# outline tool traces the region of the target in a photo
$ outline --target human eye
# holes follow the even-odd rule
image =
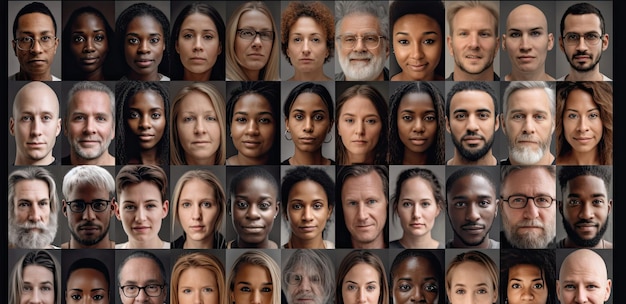
[[[272,119],[268,117],[260,117],[258,120],[259,123],[262,124],[268,124],[272,123]]]
[[[594,33],[588,33],[583,37],[588,41],[593,42],[597,41],[600,37],[598,34]]]
[[[135,292],[138,287],[139,286],[132,285],[128,285],[123,288],[128,292],[132,292],[131,293]]]
[[[294,116],[295,119],[298,120],[302,120],[304,119],[304,115],[300,113],[296,113]]]
[[[581,202],[578,200],[574,199],[570,199],[567,203],[568,206],[572,207],[581,205]]]
[[[515,196],[508,199],[512,202],[518,204],[524,204],[526,202],[526,198],[524,197],[519,196]]]
[[[297,36],[296,36],[292,38],[292,41],[296,44],[298,44],[302,42],[304,40],[301,37]]]
[[[181,202],[181,207],[184,208],[188,208],[192,206],[193,205],[189,202],[183,202],[182,204]]]
[[[151,114],[151,118],[156,120],[161,118],[162,114],[158,112],[155,112]]]
[[[354,119],[352,118],[347,118],[344,120],[345,122],[350,124],[354,122]]]
[[[321,203],[317,203],[313,205],[313,209],[315,210],[319,210],[323,208],[325,206]]]
[[[433,122],[431,121],[436,121],[436,119],[435,115],[428,115],[424,117],[424,120],[426,121]]]
[[[465,31],[461,31],[456,34],[459,36],[464,37],[468,36],[468,33]]]
[[[546,118],[546,115],[542,114],[536,114],[535,116],[534,114],[534,119],[539,121],[546,120],[547,116]]]
[[[20,120],[23,121],[33,121],[34,119],[34,117],[29,115],[24,115],[26,116],[22,116]]]
[[[492,36],[491,32],[483,31],[485,32],[480,32],[479,34],[481,38],[487,38]]]
[[[81,300],[82,296],[79,294],[74,294],[70,296],[72,300],[77,301]]]
[[[575,290],[576,289],[574,285],[572,284],[566,284],[565,286],[564,284],[564,289],[571,291]]]
[[[211,203],[213,202],[206,201],[204,202],[202,202],[201,205],[203,208],[211,208],[213,204]]]
[[[239,123],[244,124],[247,122],[247,118],[242,116],[238,116],[240,117],[237,117],[236,116],[235,121]]]
[[[132,204],[127,204],[123,206],[123,209],[127,211],[134,211],[136,210],[136,206]]]
[[[480,289],[476,292],[479,294],[486,294],[487,292],[487,290],[485,289]]]
[[[209,287],[205,287],[207,288],[203,288],[202,291],[202,292],[209,293],[213,292],[213,289]]]
[[[592,204],[595,206],[600,206],[604,204],[604,201],[600,199],[595,199],[597,200],[593,200]]]
[[[367,202],[368,205],[373,205],[377,203],[378,201],[374,199],[369,199]]]
[[[75,115],[74,117],[73,115],[73,120],[76,121],[80,121],[85,120],[85,116],[83,115]]]
[[[195,117],[191,116],[185,116],[182,118],[184,123],[190,122],[195,120]]]
[[[408,45],[409,43],[410,42],[406,39],[399,39],[398,42],[400,45]]]
[[[96,209],[97,210],[103,210],[106,205],[107,204],[101,201],[92,201],[92,208]]]
[[[130,38],[126,41],[130,44],[134,44],[133,45],[139,44],[139,39],[135,37],[132,37]]]
[[[431,45],[435,43],[437,41],[434,39],[425,39],[422,43],[426,45]]]
[[[508,37],[513,38],[518,38],[522,36],[522,34],[521,33],[516,31],[517,32],[511,32],[508,36]]]
[[[40,39],[41,42],[47,42],[53,39],[52,38],[51,36],[42,36]]]
[[[260,36],[265,40],[272,40],[273,38],[273,32],[271,31],[262,31],[261,33],[260,31]]]
[[[33,290],[32,286],[28,285],[24,285],[22,288],[22,291],[25,292],[31,292]]]
[[[268,293],[272,292],[272,289],[268,287],[265,287],[261,289],[261,292]]]
[[[105,35],[97,35],[94,37],[94,41],[99,42],[104,41],[106,39]]]
[[[316,114],[318,115],[314,115],[314,117],[313,117],[315,121],[321,121],[325,119],[325,116],[321,114]]]
[[[314,44],[318,44],[322,43],[322,39],[319,37],[313,37],[312,39],[311,37],[311,42],[316,43]]]
[[[269,202],[263,202],[259,203],[259,208],[262,210],[267,210],[271,207],[271,203]]]
[[[294,204],[292,204],[292,209],[297,210],[299,210],[303,208],[302,204],[298,203]]]
[[[85,41],[86,39],[85,40],[84,36],[80,35],[76,35],[72,37],[72,41],[75,43],[81,43]]]
[[[41,207],[44,207],[49,205],[49,202],[47,201],[41,201],[37,204]]]
[[[249,287],[245,286],[244,286],[240,288],[240,291],[243,292],[250,292],[251,290]]]
[[[192,37],[195,36],[191,33],[186,33],[182,35],[183,39],[189,40],[194,38]]]
[[[159,289],[159,285],[154,284],[150,284],[145,287],[145,289],[149,292],[155,292]]]
[[[465,289],[458,289],[454,291],[456,292],[454,293],[459,294],[464,294],[466,293]]]
[[[414,203],[410,201],[406,201],[402,203],[402,207],[406,208],[410,208],[414,206]]]
[[[573,33],[569,33],[565,36],[568,41],[573,42],[579,41],[580,37],[578,34]]]
[[[490,118],[490,113],[486,112],[481,112],[478,114],[480,119],[485,120],[489,118]]]
[[[377,289],[377,286],[375,285],[367,285],[366,287],[367,291],[373,291]]]
[[[155,44],[159,43],[160,42],[160,38],[158,37],[153,37],[149,39],[150,43]]]
[[[140,113],[136,112],[138,111],[131,110],[129,114],[129,118],[132,119],[136,119],[140,117]]]
[[[353,35],[350,35],[342,37],[343,42],[351,44],[356,42],[356,37]]]
[[[568,113],[567,116],[567,118],[572,119],[576,119],[578,118],[578,114],[574,113]]]
[[[400,284],[398,287],[398,289],[402,292],[407,292],[411,290],[412,288],[413,287],[409,284]]]
[[[248,202],[242,201],[240,201],[236,203],[236,206],[240,209],[245,209],[249,207],[249,206]]]
[[[524,119],[525,117],[525,115],[520,113],[516,113],[511,116],[511,118],[514,120],[519,121]]]
[[[540,31],[533,31],[529,34],[533,37],[538,37],[542,35],[543,33]]]
[[[588,117],[591,119],[595,119],[600,117],[600,113],[596,112],[591,112],[593,113],[590,113]]]
[[[27,202],[20,202],[19,204],[18,202],[18,207],[24,208],[32,206],[31,205],[31,203]]]
[[[433,204],[429,201],[425,201],[421,203],[421,206],[424,208],[426,208],[432,205]]]
[[[94,301],[100,301],[104,299],[104,296],[99,294],[97,295],[95,295],[91,297]]]
[[[24,43],[31,43],[35,40],[33,38],[29,36],[24,36],[26,37],[18,38],[19,40],[20,41]]]
[[[208,121],[217,121],[217,117],[213,116],[207,116],[205,119]]]
[[[488,200],[483,200],[478,203],[478,204],[480,207],[485,208],[489,207],[491,204],[492,203]]]
[[[366,119],[365,122],[366,123],[372,125],[377,123],[378,121],[377,119],[371,118],[370,119]]]
[[[348,201],[345,203],[349,206],[355,206],[359,203],[356,201],[354,201],[350,200],[352,201]]]
[[[463,119],[467,118],[467,114],[465,113],[457,113],[454,115],[455,119],[460,120],[465,120]]]
[[[181,291],[185,294],[190,294],[191,293],[191,289],[187,288],[186,288]]]
[[[96,117],[96,120],[100,122],[105,122],[109,119],[107,117],[99,115],[99,116]]]
[[[402,118],[403,121],[405,121],[409,122],[413,120],[413,117],[410,115],[403,115]]]
[[[457,201],[459,202],[454,202],[453,206],[456,208],[463,208],[467,206],[467,203],[464,201]]]
[[[543,283],[537,283],[532,286],[534,289],[543,289],[544,286]]]
[[[241,37],[247,39],[252,39],[255,35],[256,37],[256,32],[252,30],[248,29],[244,29],[240,31],[240,33]]]
[[[214,39],[214,36],[209,34],[207,34],[203,36],[204,41],[205,40],[209,40],[209,41]]]
[[[512,285],[511,283],[511,288],[513,289],[517,289],[521,288],[521,285],[518,283],[513,283]]]
[[[424,287],[425,290],[429,292],[437,292],[438,288],[439,287],[435,284],[426,284]]]

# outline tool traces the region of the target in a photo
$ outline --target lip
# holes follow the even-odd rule
[[[412,223],[408,225],[411,227],[416,228],[424,228],[426,225],[422,223]]]
[[[35,147],[45,146],[46,144],[42,142],[27,142],[26,145],[30,147],[37,148]]]
[[[29,64],[33,64],[38,65],[47,63],[47,61],[43,59],[32,59],[28,61]]]
[[[461,227],[462,230],[470,234],[480,234],[483,230],[484,232],[485,227],[481,225],[465,225]]]
[[[140,67],[144,68],[149,67],[154,63],[154,60],[150,59],[138,59],[134,61],[137,66]]]
[[[367,141],[363,140],[352,140],[354,141],[350,141],[354,144],[359,145],[363,145],[367,144]]]
[[[78,143],[82,145],[99,145],[100,143],[100,141],[94,140],[79,140]]]
[[[372,60],[370,59],[349,59],[350,62],[359,62],[368,63]]]
[[[304,58],[297,60],[302,63],[307,64],[314,62],[314,60],[309,58]]]
[[[482,58],[482,56],[476,55],[466,55],[465,58],[471,60],[481,60]]]
[[[374,225],[373,224],[369,224],[367,225],[358,225],[354,227],[358,230],[368,230],[374,228]]]
[[[251,233],[260,233],[264,231],[265,229],[265,227],[263,226],[241,226],[244,232]]]
[[[150,227],[146,226],[135,226],[131,228],[133,229],[132,230],[137,232],[144,233],[148,232],[150,229]]]
[[[192,141],[191,144],[196,145],[204,145],[209,144],[212,142],[208,141]]]
[[[527,140],[520,140],[516,142],[519,144],[539,144],[535,141]]]
[[[96,226],[82,226],[84,227],[80,227],[79,230],[80,231],[86,232],[87,234],[91,234],[96,232],[100,230],[100,228]]]
[[[195,61],[204,62],[208,60],[206,58],[198,57],[193,57],[189,59],[189,60],[193,62]]]
[[[519,60],[523,62],[529,62],[535,59],[535,57],[533,56],[519,56],[518,59]]]
[[[309,144],[311,144],[315,142],[315,138],[313,137],[302,137],[300,139],[299,137],[299,141],[302,143]]]
[[[257,141],[242,141],[243,146],[247,148],[255,148],[261,145],[261,142]]]
[[[138,136],[141,141],[148,141],[152,140],[155,136],[154,134],[147,133],[143,133]]]
[[[248,54],[248,57],[257,58],[264,58],[265,56],[263,54],[259,53],[252,53]]]
[[[483,138],[476,136],[464,136],[462,139],[463,142],[467,142],[469,144],[479,144],[484,141],[481,139]]]
[[[592,138],[590,137],[574,137],[574,141],[575,139],[576,141],[581,143],[582,144],[586,144],[591,142],[592,140]]]
[[[312,232],[316,231],[317,227],[318,226],[305,226],[301,227],[298,227],[299,230],[303,232]]]
[[[407,67],[411,70],[416,72],[420,72],[425,70],[428,65],[427,63],[423,64],[415,65],[408,64]]]
[[[579,56],[574,56],[574,59],[577,60],[589,60],[590,58],[590,56],[588,55],[577,55]]]
[[[409,138],[409,141],[413,144],[417,146],[419,146],[423,145],[427,142],[427,138]]]
[[[191,226],[188,228],[192,231],[200,231],[204,230],[205,226],[203,225],[194,225],[196,226]]]
[[[81,63],[85,65],[91,65],[97,63],[99,59],[99,57],[85,57],[80,59]]]

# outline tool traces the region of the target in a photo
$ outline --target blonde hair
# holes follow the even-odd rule
[[[265,268],[269,272],[272,283],[272,297],[271,304],[281,304],[281,290],[280,269],[277,264],[269,255],[262,251],[258,250],[250,250],[239,256],[234,262],[228,278],[229,290],[229,299],[231,298],[234,290],[235,278],[237,274],[242,267],[247,265],[258,266]]]
[[[237,34],[237,27],[242,15],[249,11],[256,10],[262,13],[269,18],[272,24],[272,30],[274,33],[274,37],[268,61],[266,65],[260,71],[259,80],[273,81],[280,80],[279,75],[279,59],[280,47],[276,24],[272,15],[266,4],[261,1],[251,1],[243,4],[236,9],[231,16],[226,27],[226,39],[225,43],[226,53],[226,79],[236,81],[252,81],[255,79],[249,79],[243,70],[239,61],[236,56],[234,47]]]
[[[445,282],[446,291],[450,291],[451,287],[451,280],[452,272],[460,265],[467,262],[473,262],[478,264],[485,269],[488,273],[491,280],[492,287],[495,295],[498,295],[498,287],[499,283],[498,276],[498,271],[497,266],[493,260],[486,254],[480,251],[474,250],[469,251],[465,252],[459,254],[450,262],[446,271],[446,275]]]
[[[171,140],[170,147],[171,165],[187,165],[188,163],[178,135],[178,127],[176,122],[181,111],[180,106],[181,101],[192,92],[198,92],[206,95],[209,99],[216,113],[217,118],[220,130],[220,145],[216,152],[214,165],[224,165],[226,158],[226,129],[225,102],[223,96],[216,87],[211,84],[197,82],[184,87],[180,90],[172,102],[170,114],[170,136]]]
[[[471,0],[466,1],[457,1],[447,2],[446,9],[448,25],[449,25],[449,35],[452,35],[453,31],[453,20],[457,13],[461,10],[467,8],[469,9],[474,8],[484,8],[493,16],[495,20],[494,24],[495,36],[498,37],[499,33],[498,29],[499,19],[499,9],[492,4],[485,1]]]
[[[189,269],[205,269],[213,273],[215,276],[217,284],[217,292],[219,299],[217,304],[228,304],[228,299],[226,295],[225,281],[224,280],[225,274],[222,262],[216,257],[207,253],[201,252],[192,252],[194,253],[185,254],[179,257],[176,261],[172,269],[170,289],[171,304],[179,304],[178,295],[179,280],[183,273],[184,272]]]

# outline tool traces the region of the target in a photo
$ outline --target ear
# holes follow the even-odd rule
[[[226,207],[227,215],[232,216],[231,204],[231,200],[229,199],[228,198],[226,205]]]
[[[57,124],[56,128],[57,128],[55,133],[57,137],[60,134],[61,130],[62,119],[60,117],[57,122]]]
[[[67,217],[67,204],[65,199],[63,199],[62,202],[62,212],[65,217]]]
[[[12,48],[14,52],[14,55],[17,56],[17,47],[15,41],[11,41],[12,45]]]
[[[327,221],[330,220],[331,217],[334,210],[333,206],[330,206],[329,204],[329,211],[327,217]]]
[[[499,35],[496,39],[496,46],[500,44],[500,38]],[[494,51],[494,57],[496,56],[499,50],[499,49],[497,46]]]
[[[121,218],[120,207],[118,203],[119,202],[116,202],[116,206],[114,212],[116,217],[120,222],[121,220]]]
[[[275,208],[275,212],[274,219],[276,218],[280,210],[280,201],[277,201],[276,204]]]
[[[445,124],[447,132],[451,134],[451,130],[449,120],[447,116],[445,118]]]
[[[286,117],[284,121],[285,123],[285,127],[288,132],[289,132],[289,119],[287,118]]]
[[[447,44],[450,56],[454,56],[454,54],[452,46],[452,41],[450,36],[447,36]]]
[[[499,208],[500,208],[501,201],[500,199],[496,199],[496,208],[494,216],[494,218],[497,217]]]
[[[604,34],[602,37],[602,50],[604,51],[608,48],[609,42],[609,36],[608,34]]]
[[[613,203],[613,199],[610,199],[608,202],[608,213],[606,214],[610,214],[612,210]]]
[[[547,50],[550,51],[553,49],[554,45],[554,35],[551,33],[549,33],[548,36],[548,46]]]
[[[15,122],[13,118],[14,117],[10,117],[9,124],[9,130],[11,135],[15,136],[15,133],[14,128]]]
[[[558,280],[556,280],[556,294],[559,301],[562,301],[561,297],[560,288],[560,281]]]
[[[163,214],[162,219],[163,219],[167,216],[169,209],[169,201],[167,200],[166,199],[163,203]]]
[[[502,131],[504,134],[504,135],[508,134],[506,132],[506,125],[505,120],[503,114],[500,114],[499,117],[500,122],[502,127]]]
[[[612,280],[611,279],[607,279],[606,287],[606,291],[604,299],[604,302],[608,301],[609,297],[610,297],[611,293]]]
[[[109,216],[113,217],[116,212],[117,208],[118,210],[117,201],[114,199],[116,198],[111,198],[111,215]]]
[[[505,39],[506,41],[506,34],[503,34],[502,37],[502,43],[501,43],[503,51],[504,50],[506,50]]]
[[[563,51],[565,54],[563,42],[563,38],[561,37],[559,37],[559,46],[562,52]]]
[[[494,131],[495,131],[499,130],[500,126],[500,115],[502,114],[497,114],[496,117],[495,122],[495,126]]]

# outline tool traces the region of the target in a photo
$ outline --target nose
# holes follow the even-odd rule
[[[532,301],[534,298],[534,294],[533,296],[532,290],[533,289],[529,288],[524,287],[522,290],[521,300],[524,301]]]
[[[42,219],[43,211],[40,209],[38,204],[33,204],[30,209],[29,216],[29,220],[32,222],[38,222],[42,221]]]
[[[94,118],[92,117],[87,117],[85,121],[84,130],[82,131],[86,134],[95,134],[96,132],[96,123]]]
[[[578,216],[582,219],[586,219],[588,220],[593,218],[594,216],[593,209],[594,208],[589,205],[590,204],[584,203],[581,205],[581,209]]]
[[[246,218],[251,219],[256,219],[260,218],[259,210],[258,209],[255,205],[256,204],[251,204],[246,213]]]
[[[581,35],[579,38],[578,42],[576,46],[576,50],[583,51],[588,49],[587,43],[586,42],[584,38],[584,35]]]
[[[304,122],[304,127],[303,131],[308,133],[313,132],[313,122],[311,118],[306,118]]]
[[[525,218],[529,219],[533,219],[538,218],[539,214],[539,209],[535,204],[534,199],[528,199],[528,201],[526,206],[524,209],[524,214]]]
[[[476,132],[479,130],[479,126],[478,119],[476,116],[477,115],[469,115],[468,117],[467,124],[466,126],[468,131],[475,132]]]
[[[201,35],[197,35],[193,45],[193,51],[196,52],[201,51],[203,50],[202,37]]]
[[[584,116],[581,116],[581,118],[578,123],[578,131],[582,133],[588,131],[589,127],[588,128],[589,123],[588,119]]]
[[[258,47],[262,46],[262,41],[259,34],[257,34],[253,39],[252,41],[253,45],[253,47]]]
[[[82,214],[82,218],[89,221],[93,221],[95,219],[95,215],[96,215],[91,206],[92,205],[87,205],[86,204],[85,209]]]
[[[137,296],[134,300],[135,303],[149,303],[150,298],[147,294],[145,289],[141,290],[140,290],[138,295]]]
[[[357,303],[367,303],[366,292],[365,288],[359,288],[359,290],[357,292]]]
[[[31,47],[30,52],[33,53],[38,54],[36,53],[41,53],[43,52],[43,48],[40,42],[40,39],[38,38],[33,38],[34,40]]]
[[[196,118],[196,123],[194,127],[194,133],[197,134],[203,134],[207,133],[207,130],[205,120],[198,117]]]
[[[310,221],[314,218],[312,218],[313,212],[312,208],[309,206],[304,208],[303,207],[302,220],[305,221]]]
[[[32,304],[36,304],[43,303],[41,292],[38,288],[34,288],[31,294],[29,299],[28,297],[26,303]],[[22,296],[25,297],[26,297],[26,295]]]
[[[355,134],[360,135],[364,135],[365,133],[365,125],[363,121],[356,121],[355,124],[355,129],[354,127]]]
[[[358,52],[364,52],[368,50],[366,46],[365,47],[365,42],[363,38],[364,37],[357,37],[356,39],[356,43],[354,47],[353,51]]]
[[[140,42],[137,49],[137,53],[143,54],[148,53],[150,53],[149,44],[149,43],[148,39],[145,39],[141,41]]]
[[[145,115],[140,116],[139,127],[142,129],[151,129],[150,116],[147,114]]]
[[[250,119],[246,127],[246,134],[252,135],[256,135],[259,133],[258,124],[256,120],[254,119]]]
[[[425,299],[424,294],[421,290],[421,288],[413,288],[413,293],[411,296],[410,300],[411,302],[426,303]]]
[[[580,288],[580,287],[576,289],[575,300],[577,301],[574,303],[589,303],[589,301],[588,301],[585,288]]]
[[[412,58],[419,59],[423,58],[425,56],[421,43],[413,43],[413,47],[411,55]]]
[[[522,124],[522,130],[524,134],[534,134],[535,132],[536,127],[532,115],[527,115],[525,119]]]
[[[33,121],[30,126],[31,126],[31,131],[30,129],[31,136],[36,137],[42,135],[43,126],[43,122],[38,118],[36,116],[33,120]]]
[[[303,41],[302,52],[305,54],[309,54],[311,52],[309,39],[304,39]]]
[[[529,51],[531,48],[530,42],[529,38],[527,34],[522,34],[521,39],[520,46],[520,50],[525,51]]]
[[[192,219],[195,220],[201,220],[202,218],[202,211],[200,206],[196,204],[192,206]]]
[[[366,208],[364,204],[358,204],[357,215],[357,219],[360,221],[366,220],[368,218],[368,214],[366,210]]]
[[[85,44],[83,49],[83,53],[90,53],[95,51],[95,46],[94,48],[93,40],[91,39],[86,39]]]
[[[414,119],[413,131],[419,133],[423,133],[425,130],[424,123],[421,118],[420,120],[418,117],[418,119]]]
[[[141,207],[137,207],[137,210],[135,214],[135,220],[138,222],[142,222],[146,220],[146,216],[147,212],[140,206]]]
[[[414,219],[418,219],[421,218],[421,211],[418,205],[419,204],[414,204],[413,207],[412,212],[412,216]]]
[[[474,49],[480,48],[479,47],[479,37],[478,33],[473,33],[469,35],[469,48]]]
[[[480,217],[479,214],[478,206],[475,204],[470,203],[468,206],[467,205],[465,217],[466,221],[473,222],[474,222],[478,221]]]
[[[261,291],[259,290],[255,290],[252,295],[251,300],[251,304],[258,304],[262,303],[262,298]]]

